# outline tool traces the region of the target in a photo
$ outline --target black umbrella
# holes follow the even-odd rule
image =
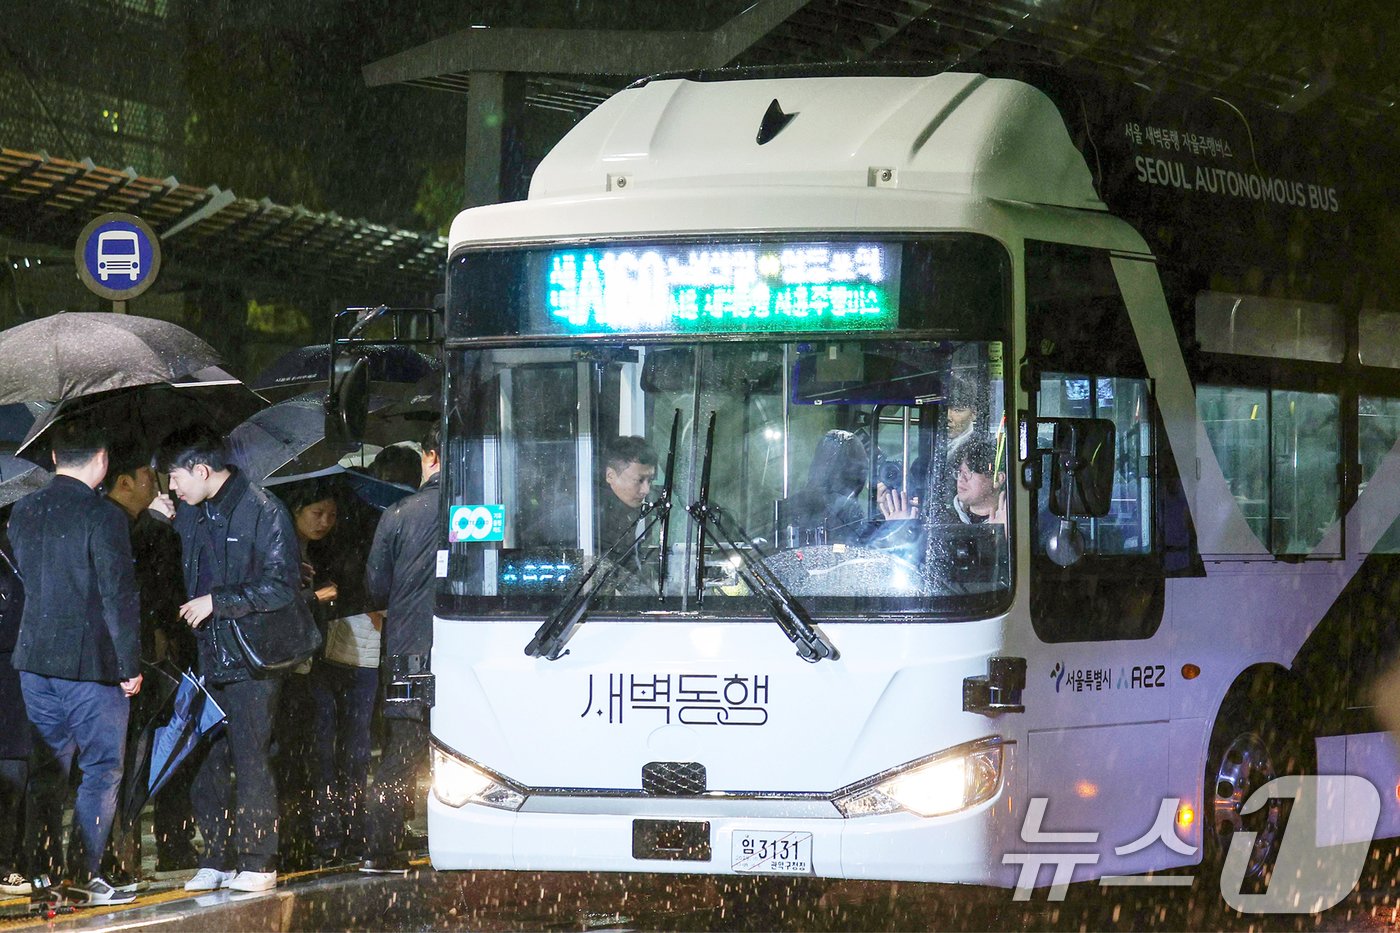
[[[139,316],[104,312],[63,312],[0,331],[0,404],[38,400],[61,400],[138,385],[165,382],[219,363],[218,353],[203,340],[176,324]]]
[[[196,424],[206,425],[223,435],[255,413],[267,407],[267,402],[238,380],[218,367],[209,367],[177,381],[140,386],[90,395],[62,402],[36,421],[18,452],[36,463],[48,463],[50,446],[49,431],[56,423],[77,421],[107,428],[113,446],[126,443],[153,449],[171,432]]]
[[[329,345],[321,344],[299,348],[281,356],[249,382],[256,391],[275,401],[306,393],[308,389],[327,386],[330,362]],[[439,363],[433,358],[409,346],[397,345],[360,347],[354,354],[368,359],[368,378],[376,394],[401,394],[440,369]],[[392,386],[404,386],[397,392]]]
[[[26,495],[44,487],[52,478],[52,474],[29,461],[0,453],[0,508],[10,505]]]
[[[36,420],[54,406],[52,402],[34,402],[0,404],[0,451],[12,452],[19,447],[28,434]]]
[[[230,459],[255,483],[265,485],[270,478],[299,477],[332,467],[359,445],[338,444],[327,440],[325,434],[326,393],[323,389],[279,402],[257,413],[232,430],[229,436]],[[366,439],[386,441],[383,434],[401,429],[376,416],[390,405],[389,399],[376,396],[369,401],[370,416]],[[406,439],[412,432],[394,437],[394,441]]]
[[[325,391],[309,393],[277,403],[257,413],[233,429],[229,436],[230,459],[255,483],[262,485],[273,472],[289,465],[291,473],[306,473],[334,465],[350,448],[325,442]]]
[[[412,488],[384,480],[372,475],[337,464],[333,466],[311,472],[270,477],[263,483],[269,489],[297,482],[335,476],[340,478],[361,501],[381,512],[417,490]]]

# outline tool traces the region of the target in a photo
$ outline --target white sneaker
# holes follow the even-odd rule
[[[184,884],[184,891],[211,891],[228,886],[235,877],[236,872],[219,870],[210,868],[200,868],[192,878]]]
[[[259,872],[244,870],[237,873],[236,877],[226,883],[227,888],[234,891],[259,892],[273,889],[277,882],[277,872]]]

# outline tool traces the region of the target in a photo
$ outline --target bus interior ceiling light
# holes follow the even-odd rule
[[[919,764],[859,784],[835,797],[834,803],[846,818],[892,813],[904,810],[923,817],[943,816],[964,810],[991,799],[1000,788],[1003,756],[1001,743],[978,748],[979,742],[947,751]]]

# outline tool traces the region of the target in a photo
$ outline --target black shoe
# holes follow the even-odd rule
[[[313,870],[331,870],[345,868],[358,865],[360,860],[334,853],[317,855],[312,862]]]
[[[426,833],[407,831],[404,836],[402,844],[402,849],[407,852],[419,852],[426,851],[428,847],[428,838]]]
[[[411,868],[408,856],[403,853],[396,853],[390,856],[378,857],[378,856],[366,858],[359,867],[359,872],[371,874],[395,874],[406,875]]]
[[[191,849],[184,851],[159,855],[157,859],[156,870],[163,873],[197,869],[199,865],[198,853]]]

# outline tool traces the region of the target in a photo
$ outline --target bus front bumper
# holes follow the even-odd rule
[[[707,816],[699,803],[690,813],[661,820],[621,813],[516,812],[473,804],[454,809],[428,794],[429,845],[432,864],[437,869],[487,869],[728,874],[802,874],[829,877],[984,884],[1003,883],[1005,870],[993,856],[999,802],[1004,807],[1004,794],[984,805],[952,816],[929,819],[903,813],[849,819]],[[668,854],[647,849],[648,857],[637,857],[638,839],[669,823],[697,844]],[[787,863],[761,862],[763,842],[780,839],[797,840],[809,847]]]

